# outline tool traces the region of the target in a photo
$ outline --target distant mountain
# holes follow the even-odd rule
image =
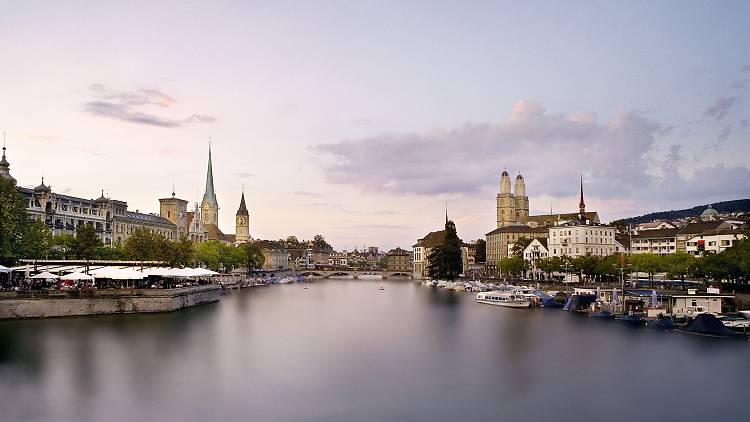
[[[630,223],[635,224],[649,222],[656,220],[670,220],[693,217],[699,216],[710,204],[696,206],[689,209],[664,211],[651,213],[640,216],[614,221],[612,224],[621,225],[622,224],[626,225]],[[710,205],[720,213],[746,212],[750,212],[750,199],[735,200],[719,202]]]

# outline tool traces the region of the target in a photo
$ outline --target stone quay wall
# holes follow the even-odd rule
[[[218,301],[223,291],[218,285],[205,285],[174,289],[106,289],[59,291],[22,291],[0,292],[0,319],[38,318],[114,314],[168,312],[212,302]]]

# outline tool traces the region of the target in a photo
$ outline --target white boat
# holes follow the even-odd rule
[[[520,308],[529,308],[531,304],[530,301],[523,297],[509,292],[491,291],[489,292],[483,292],[477,293],[476,298],[477,302],[487,304],[507,307]]]

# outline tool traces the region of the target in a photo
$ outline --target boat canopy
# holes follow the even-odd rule
[[[687,333],[723,337],[744,337],[742,334],[735,332],[728,328],[712,314],[705,313],[697,315],[689,326],[681,330],[682,331]]]

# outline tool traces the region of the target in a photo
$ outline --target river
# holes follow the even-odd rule
[[[476,304],[471,293],[456,293],[418,285],[409,281],[384,281],[385,291],[378,291],[381,281],[329,280],[312,282],[307,290],[298,285],[281,285],[235,291],[217,303],[168,314],[123,315],[42,320],[0,321],[0,421],[491,421],[520,419],[526,421],[579,421],[583,420],[642,421],[747,420],[750,385],[750,345],[633,328],[556,310],[516,310]]]

